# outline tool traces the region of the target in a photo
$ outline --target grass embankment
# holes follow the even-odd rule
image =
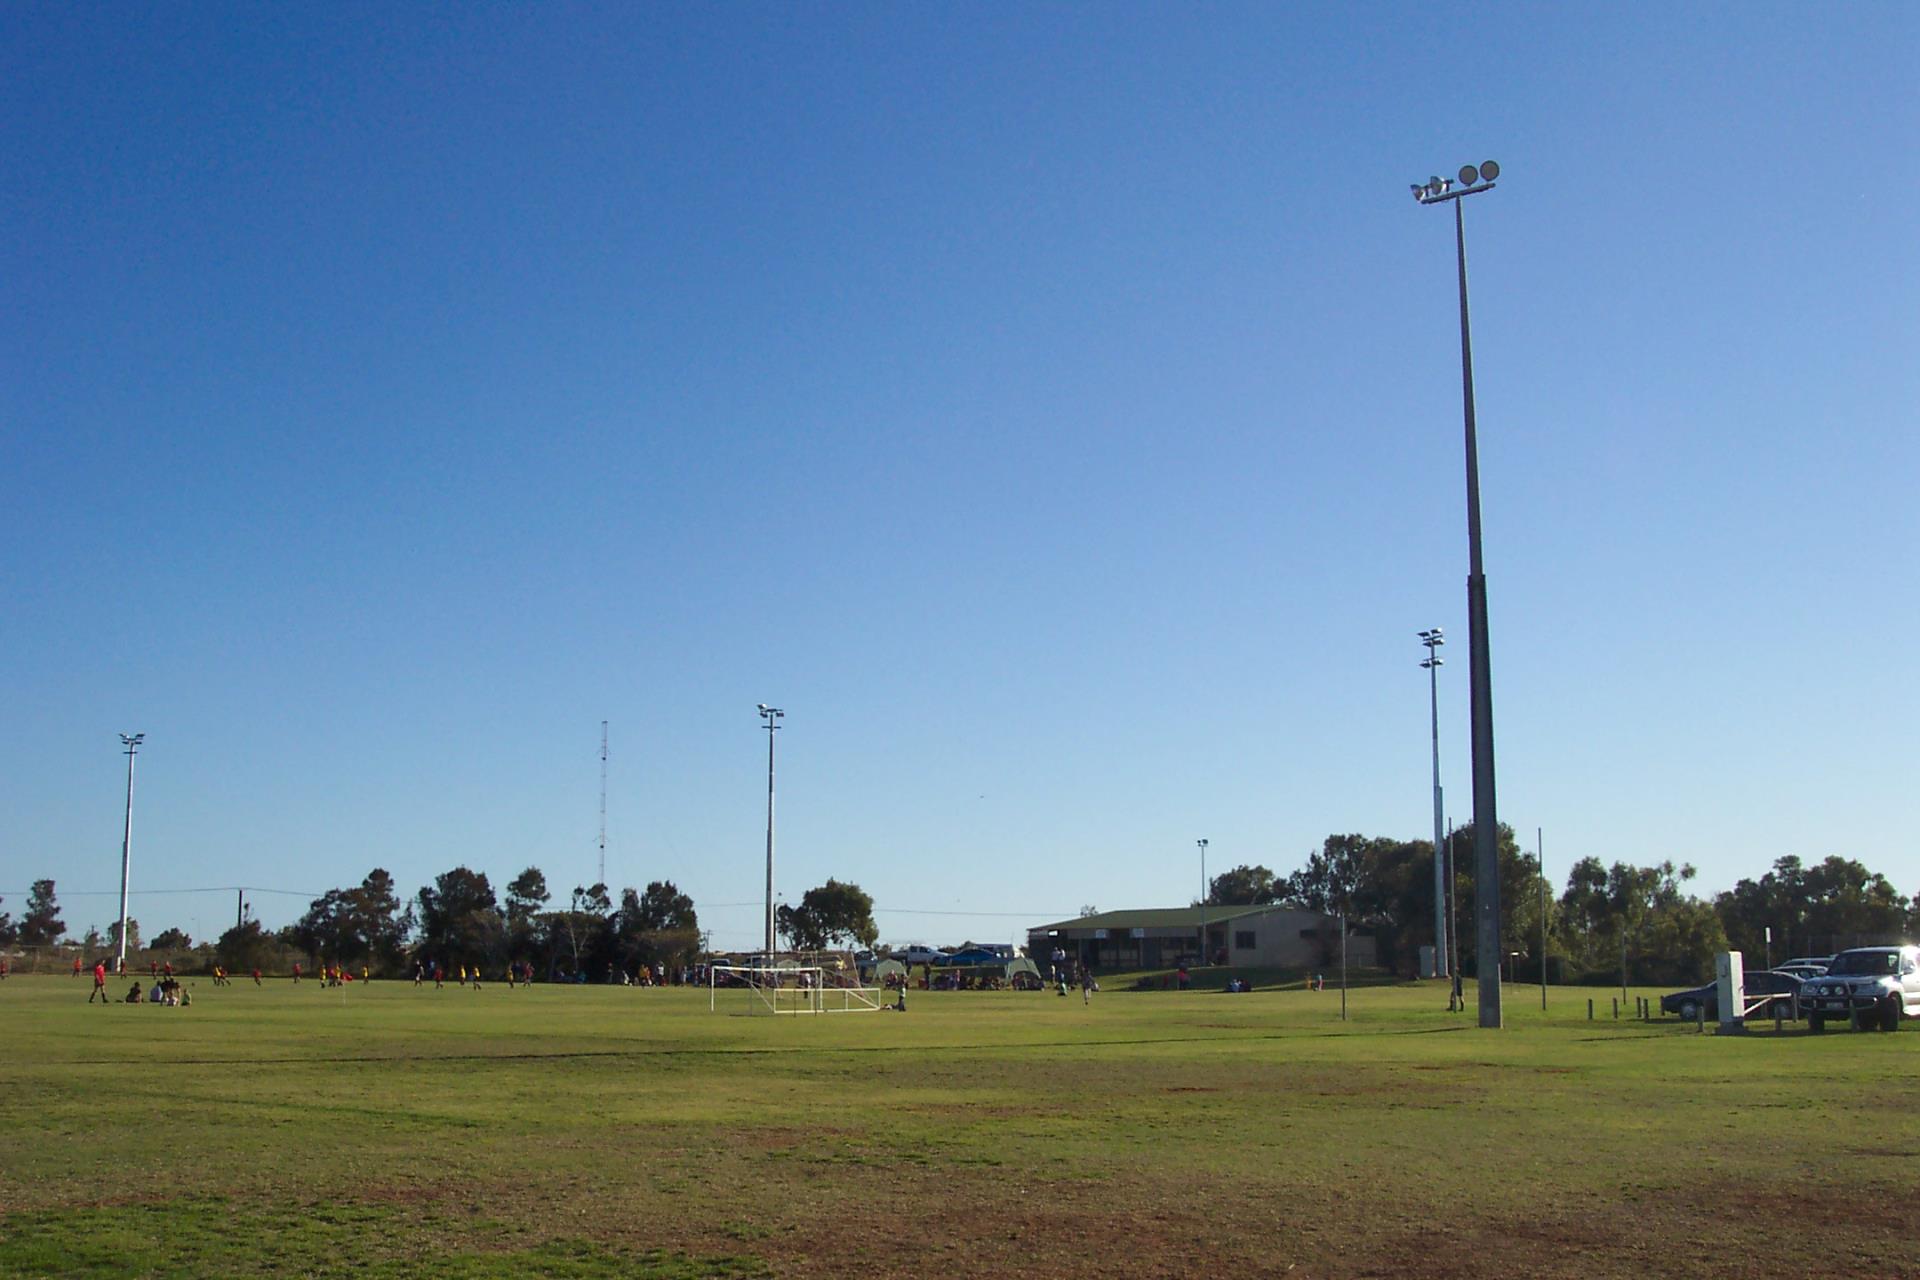
[[[34,977],[0,985],[0,1276],[424,1275],[1143,1276],[1218,1274],[1652,1277],[1706,1275],[1877,1277],[1920,1273],[1919,1034],[1697,1036],[1689,1025],[1586,1020],[1587,989],[1556,990],[1544,1017],[1534,988],[1510,989],[1508,1028],[1484,1033],[1446,1011],[1439,983],[1352,991],[1344,1025],[1336,992],[1138,994],[912,993],[908,1013],[750,1019],[738,993],[711,1016],[704,993],[587,988],[413,990],[410,985],[196,988],[191,1010],[87,1006],[83,982]]]

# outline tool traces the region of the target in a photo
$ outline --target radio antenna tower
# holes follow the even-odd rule
[[[597,883],[604,885],[606,881],[605,865],[606,861],[607,827],[606,822],[607,800],[608,738],[608,722],[603,719],[602,727],[599,826],[599,854]]]

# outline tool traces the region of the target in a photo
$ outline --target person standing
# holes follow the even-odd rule
[[[1091,966],[1083,963],[1081,967],[1081,986],[1083,997],[1083,1005],[1090,1004],[1090,997],[1094,987],[1094,981]]]
[[[106,972],[104,961],[98,961],[94,967],[93,974],[94,981],[93,990],[90,994],[89,1000],[90,1005],[97,996],[103,1006],[110,1001],[106,993]]]

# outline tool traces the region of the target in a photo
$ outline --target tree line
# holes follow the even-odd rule
[[[539,975],[600,978],[612,972],[630,974],[652,964],[670,968],[694,962],[705,948],[693,899],[667,879],[620,891],[617,905],[606,885],[575,886],[563,902],[556,899],[539,867],[526,867],[498,896],[487,873],[457,865],[403,900],[389,871],[375,867],[356,887],[327,890],[295,922],[272,932],[250,915],[201,948],[230,971],[285,970],[298,958],[393,973],[419,963],[497,971],[509,964],[530,964]],[[847,945],[871,946],[877,936],[872,899],[856,885],[832,879],[806,892],[796,906],[780,905],[775,925],[781,942],[797,950],[822,950]],[[52,879],[34,882],[21,921],[0,910],[0,946],[46,947],[58,944],[66,934]],[[176,953],[195,949],[185,931],[168,928],[149,942],[151,949]],[[94,930],[78,942],[85,951],[118,950],[118,920],[104,937]],[[142,945],[137,921],[128,919],[128,948]]]
[[[249,914],[210,943],[200,943],[206,960],[240,973],[257,968],[283,971],[299,958],[393,973],[416,962],[497,971],[509,963],[524,963],[549,976],[637,972],[642,965],[678,965],[700,954],[702,943],[695,903],[669,880],[653,881],[643,890],[623,889],[616,907],[605,884],[574,888],[564,905],[554,902],[541,869],[529,867],[509,882],[501,899],[486,874],[460,865],[440,874],[408,900],[401,897],[391,873],[376,867],[356,887],[327,890],[297,921],[272,932]],[[0,911],[0,946],[48,947],[67,936],[52,879],[33,884],[22,920]],[[184,930],[167,929],[150,941],[151,949],[178,952],[196,949]],[[118,950],[118,920],[104,937],[92,930],[77,942],[85,951]],[[142,945],[137,921],[128,919],[128,949]]]
[[[1497,844],[1501,891],[1501,935],[1517,977],[1537,981],[1543,964],[1550,981],[1678,983],[1711,973],[1716,952],[1738,948],[1754,968],[1770,953],[1774,961],[1920,935],[1920,894],[1905,897],[1882,875],[1837,854],[1809,867],[1796,856],[1783,856],[1760,879],[1745,879],[1709,900],[1687,891],[1696,869],[1669,860],[1646,866],[1588,857],[1574,864],[1557,895],[1543,878],[1537,857],[1520,849],[1511,828],[1502,823]],[[1345,834],[1329,836],[1296,871],[1281,877],[1263,865],[1240,865],[1210,879],[1208,905],[1285,904],[1347,916],[1351,925],[1373,935],[1380,964],[1397,972],[1414,972],[1420,947],[1434,943],[1435,876],[1433,842]],[[1452,864],[1454,940],[1463,973],[1478,974],[1472,827],[1457,829],[1442,848]]]

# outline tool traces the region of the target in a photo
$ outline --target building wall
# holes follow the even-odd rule
[[[1232,963],[1239,965],[1318,969],[1337,961],[1339,936],[1337,920],[1317,912],[1287,908],[1276,908],[1260,915],[1230,921],[1228,942]],[[1374,939],[1365,935],[1350,935],[1347,944],[1348,963],[1355,967],[1369,967],[1375,963]]]

